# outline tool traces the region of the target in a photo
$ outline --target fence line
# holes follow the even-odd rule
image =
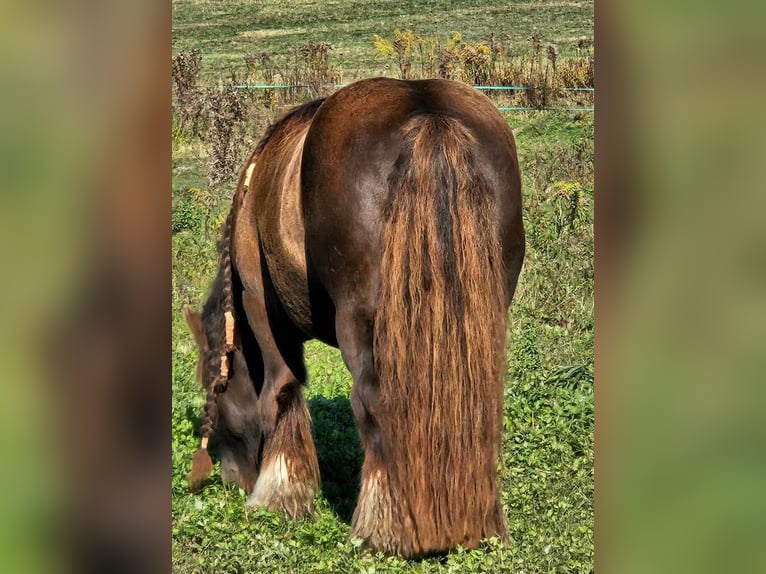
[[[549,89],[554,90],[577,91],[595,91],[595,87],[559,87],[555,88],[526,86],[506,86],[484,85],[473,85],[472,87],[479,90],[486,90],[490,91],[495,90],[514,91],[537,90]],[[309,85],[301,84],[289,85],[291,84],[237,84],[233,86],[236,89],[288,89],[309,88]],[[334,84],[330,87],[337,88],[342,88],[349,84]]]
[[[511,106],[499,106],[497,110],[504,111],[571,111],[594,112],[594,107],[533,107]],[[290,89],[309,88],[309,85],[271,84],[239,84],[232,86],[236,89]],[[505,86],[483,85],[473,85],[472,87],[478,90],[499,91],[521,91],[538,89],[542,90],[547,88],[538,88],[527,86]],[[573,91],[586,91],[595,92],[595,87],[567,87],[565,88],[548,88],[546,89]],[[336,84],[331,86],[337,88],[341,88],[349,84]]]
[[[552,111],[556,110],[561,111],[575,111],[594,112],[594,107],[516,107],[502,106],[497,109],[503,111]]]
[[[536,90],[541,90],[548,89],[555,90],[578,91],[595,91],[595,87],[542,87],[520,86],[504,86],[482,85],[473,85],[472,87],[479,90],[500,90],[513,91]]]

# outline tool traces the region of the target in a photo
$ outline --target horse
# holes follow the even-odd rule
[[[441,79],[411,81],[377,78],[354,82],[329,96],[293,108],[269,128],[243,168],[219,245],[220,268],[201,313],[185,308],[186,318],[199,349],[198,373],[207,392],[201,446],[192,463],[191,486],[198,489],[214,468],[207,450],[209,437],[216,432],[223,481],[235,482],[249,493],[247,505],[281,512],[293,518],[311,515],[320,480],[309,410],[303,391],[307,378],[302,345],[313,338],[338,348],[353,379],[350,401],[364,453],[360,490],[351,522],[351,537],[362,539],[365,548],[406,559],[444,553],[457,547],[474,548],[486,537],[508,538],[500,500],[496,467],[501,444],[507,315],[525,255],[520,172],[513,133],[489,98],[465,84]]]

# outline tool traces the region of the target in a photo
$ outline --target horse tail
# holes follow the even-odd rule
[[[406,127],[405,144],[389,179],[389,194],[385,205],[380,295],[374,325],[374,354],[382,407],[381,426],[395,510],[401,518],[404,531],[410,529],[412,554],[422,555],[456,547],[476,547],[484,537],[507,534],[500,503],[496,476],[502,428],[503,379],[506,317],[504,270],[500,243],[496,199],[489,181],[481,172],[475,153],[479,145],[472,133],[457,120],[447,115],[429,114],[413,118]]]

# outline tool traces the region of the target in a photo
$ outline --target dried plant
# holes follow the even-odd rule
[[[373,45],[380,54],[386,56],[395,56],[399,69],[399,77],[402,79],[410,79],[412,76],[412,58],[414,49],[417,48],[418,52],[421,56],[421,64],[425,55],[423,51],[425,46],[424,39],[419,35],[408,29],[404,30],[396,29],[393,34],[393,38],[390,41],[382,36],[376,34],[373,38]]]
[[[251,142],[252,136],[288,107],[306,99],[327,95],[341,82],[341,69],[332,63],[333,47],[327,42],[312,42],[303,45],[294,52],[292,66],[280,70],[271,54],[264,51],[247,54],[244,59],[248,81],[267,84],[280,83],[291,85],[293,89],[237,90],[232,82],[221,88],[200,88],[199,81],[202,56],[199,50],[178,53],[173,59],[172,77],[174,92],[173,144],[177,148],[199,138],[204,142],[209,158],[208,184],[213,185],[230,181],[246,148]],[[385,72],[396,70],[400,77],[438,77],[461,80],[469,83],[525,87],[524,90],[486,92],[499,105],[538,108],[554,106],[593,106],[593,91],[571,89],[593,87],[595,66],[592,38],[582,38],[576,42],[574,55],[562,55],[557,45],[547,42],[541,32],[535,30],[528,38],[528,48],[511,49],[513,38],[503,36],[502,41],[493,35],[485,42],[466,42],[458,31],[444,38],[436,34],[422,35],[410,30],[396,30],[389,36],[374,35],[372,44],[378,56],[385,61],[381,67]]]
[[[330,64],[329,55],[333,48],[328,42],[311,42],[299,47],[297,51],[294,70],[290,77],[292,85],[306,85],[312,98],[325,96],[334,89],[335,84],[339,83],[341,79],[340,70]]]
[[[174,110],[180,132],[189,135],[199,135],[204,123],[202,115],[202,105],[201,92],[198,86],[198,78],[201,67],[202,56],[199,50],[195,49],[190,51],[182,51],[172,58],[172,76],[176,97]]]
[[[460,52],[460,58],[462,63],[466,81],[478,84],[484,84],[490,81],[492,66],[491,50],[489,46],[480,42],[479,44],[464,44]]]
[[[562,58],[558,46],[551,43],[546,44],[542,33],[536,30],[529,36],[530,50],[522,55],[512,56],[507,48],[493,34],[488,42],[466,43],[459,32],[454,32],[444,41],[437,35],[421,35],[409,30],[396,29],[390,38],[375,34],[372,44],[378,55],[399,67],[399,78],[413,77],[413,70],[419,69],[421,77],[438,77],[461,80],[469,83],[518,86],[529,88],[512,93],[493,92],[489,96],[508,104],[539,108],[546,107],[563,100],[583,105],[592,102],[592,96],[585,92],[573,94],[569,88],[593,86],[593,57],[587,53],[593,42],[583,38],[578,43],[578,57]]]
[[[244,56],[244,59],[247,71],[247,78],[249,82],[256,83],[262,82],[267,85],[276,83],[278,74],[277,70],[272,61],[271,54],[266,51],[262,51],[256,54],[248,54]],[[280,101],[278,94],[282,92],[270,88],[262,90],[260,99],[264,106],[270,109],[276,106]]]
[[[449,39],[443,49],[437,35],[436,39],[438,54],[437,58],[439,77],[447,79],[453,79],[456,75],[460,61],[458,47],[462,39],[460,33],[453,33],[452,37]]]
[[[210,88],[207,92],[210,122],[206,135],[206,141],[210,157],[208,172],[208,184],[211,186],[229,181],[233,178],[241,162],[245,144],[244,131],[244,121],[246,117],[246,110],[245,99],[241,90],[235,89],[234,82],[229,82],[221,88]]]

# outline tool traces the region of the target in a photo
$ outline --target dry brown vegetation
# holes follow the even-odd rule
[[[205,143],[210,156],[208,182],[210,186],[231,181],[255,134],[259,133],[285,108],[309,99],[328,95],[344,81],[343,67],[333,61],[333,46],[326,42],[309,42],[296,48],[290,66],[278,68],[267,50],[244,56],[245,72],[232,72],[230,79],[221,86],[200,86],[199,78],[202,56],[199,50],[181,51],[173,59],[174,111],[174,138],[199,138]],[[500,106],[541,109],[552,107],[580,107],[593,105],[594,60],[592,39],[580,39],[575,57],[562,58],[556,45],[546,42],[542,34],[536,31],[528,38],[529,50],[515,55],[509,45],[492,35],[487,42],[464,42],[461,34],[456,32],[444,39],[437,35],[421,35],[411,30],[397,30],[389,37],[374,35],[371,45],[378,56],[387,62],[385,70],[389,75],[405,79],[430,78],[446,78],[484,86],[509,86],[523,89],[513,90],[486,90],[487,95]],[[245,89],[255,84],[283,86],[278,88]]]

